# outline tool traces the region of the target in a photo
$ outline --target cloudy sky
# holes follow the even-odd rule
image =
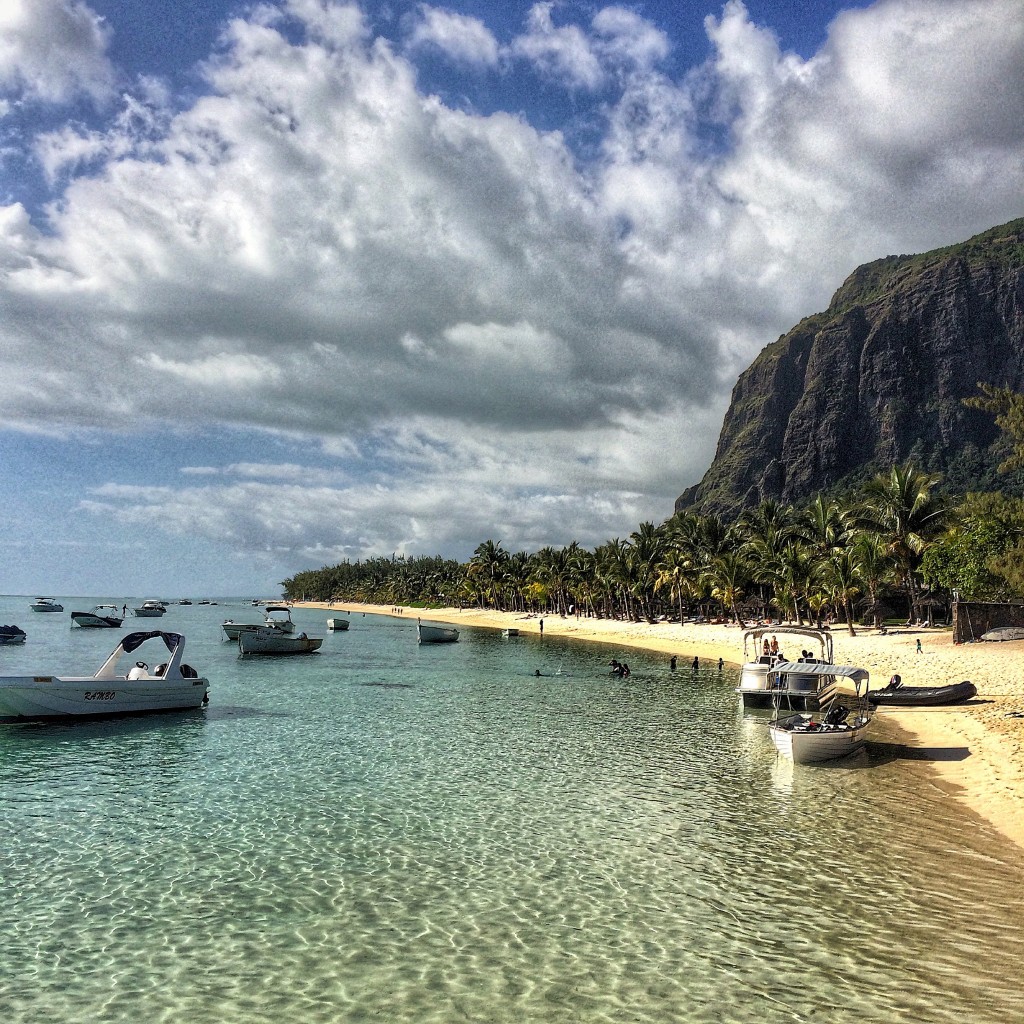
[[[442,554],[463,559],[487,537],[515,550],[579,541],[589,547],[671,514],[673,499],[708,468],[733,382],[762,347],[827,301],[855,265],[884,255],[935,248],[1024,213],[1024,7],[1019,0],[652,0],[636,3],[455,0],[451,3],[189,0],[5,0],[0,6],[0,488],[0,592],[121,595],[273,594],[293,571],[371,554]]]

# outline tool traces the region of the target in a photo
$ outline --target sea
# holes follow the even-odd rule
[[[707,666],[670,671],[667,655],[531,635],[505,639],[498,630],[463,628],[458,644],[418,646],[414,619],[352,614],[348,632],[326,632],[326,618],[342,611],[295,609],[297,627],[326,640],[315,656],[242,659],[220,629],[221,620],[259,621],[260,612],[241,601],[171,607],[162,620],[128,618],[121,630],[71,629],[69,611],[125,597],[63,598],[64,613],[31,613],[28,597],[0,597],[0,621],[26,629],[25,647],[0,647],[0,674],[92,674],[129,630],[160,628],[186,636],[185,660],[211,680],[208,708],[131,718],[0,725],[0,937],[0,1020],[7,1024],[235,1024],[645,1022],[1004,1024],[1024,1020],[1024,855],[983,820],[969,812],[880,722],[868,751],[830,766],[795,766],[775,755],[763,713],[741,711],[735,670]],[[612,657],[629,662],[630,679],[608,673]]]

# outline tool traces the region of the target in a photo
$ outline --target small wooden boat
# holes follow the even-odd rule
[[[419,644],[432,643],[445,643],[458,642],[459,632],[458,628],[423,624],[420,620],[417,620],[417,632]]]
[[[323,642],[323,638],[310,638],[305,633],[289,634],[275,628],[259,627],[253,630],[244,631],[239,634],[238,640],[240,655],[280,655],[309,654],[318,651]]]
[[[12,645],[25,643],[26,633],[16,625],[4,625],[0,627],[0,645]]]
[[[929,687],[904,687],[898,682],[889,684],[885,687],[870,694],[868,698],[871,704],[893,707],[907,707],[952,705],[962,703],[971,699],[977,695],[976,685],[966,680],[959,683]]]
[[[332,631],[344,631],[349,629],[349,620],[340,618],[329,618],[327,621],[327,628]]]

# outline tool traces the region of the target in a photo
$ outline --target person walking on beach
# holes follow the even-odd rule
[[[916,642],[916,653],[920,654],[923,653],[922,643],[919,637]]]
[[[544,621],[542,617],[539,621],[539,630],[541,635],[543,635],[544,629]]]

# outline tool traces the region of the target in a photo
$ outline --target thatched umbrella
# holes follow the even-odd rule
[[[948,606],[946,601],[932,592],[927,592],[918,597],[914,602],[914,606],[918,611],[919,618],[922,611],[927,615],[928,624],[930,627],[934,625],[934,612],[935,608],[941,608],[945,609]]]

